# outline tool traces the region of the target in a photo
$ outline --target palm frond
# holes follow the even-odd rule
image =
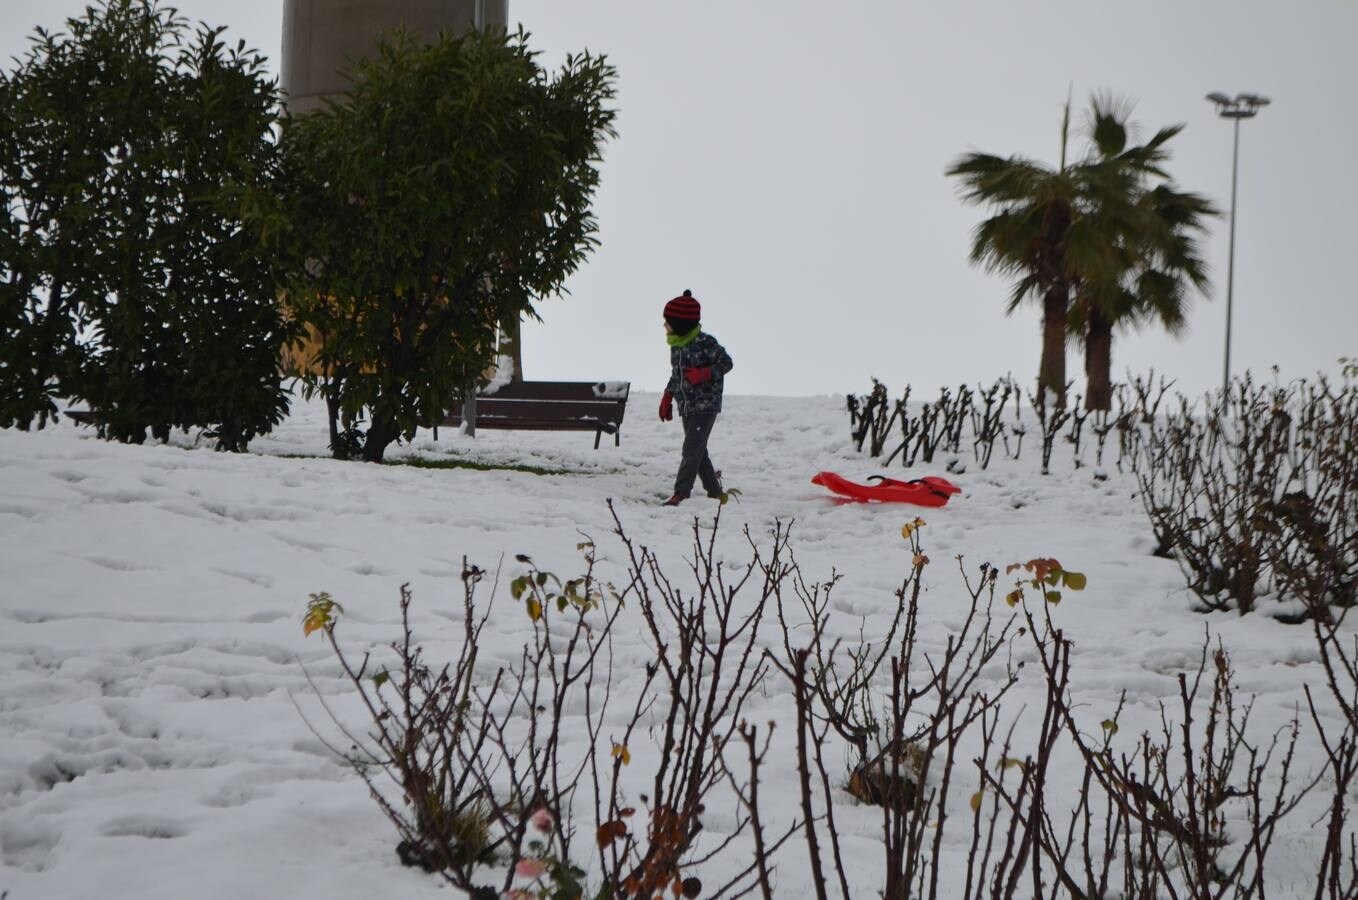
[[[1187,298],[1183,280],[1173,273],[1156,269],[1145,269],[1137,279],[1136,290],[1137,303],[1134,312],[1123,318],[1130,327],[1142,327],[1152,323],[1162,327],[1173,336],[1180,336],[1186,327]]]
[[[1028,265],[1032,244],[1040,235],[1040,216],[1036,210],[1030,207],[1021,207],[995,214],[979,223],[974,230],[970,261],[974,265],[983,265],[988,272],[1012,275],[1025,270]]]
[[[1036,294],[1039,289],[1038,281],[1035,275],[1027,275],[1017,281],[1011,291],[1005,310],[1006,314],[1013,314],[1030,295]]]
[[[1120,155],[1126,148],[1135,127],[1130,118],[1136,105],[1129,97],[1109,91],[1100,91],[1091,95],[1089,109],[1086,115],[1085,132],[1093,146],[1094,153],[1097,158],[1108,159]]]
[[[959,158],[945,170],[946,176],[960,179],[959,192],[965,202],[977,205],[1002,206],[1026,202],[1050,193],[1052,189],[1049,183],[1057,174],[1043,164],[1018,156],[1003,158],[988,154],[972,153]]]

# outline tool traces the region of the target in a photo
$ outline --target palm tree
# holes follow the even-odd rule
[[[1005,158],[975,152],[959,158],[946,173],[961,180],[963,201],[996,210],[974,230],[970,259],[990,271],[1017,278],[1005,312],[1012,314],[1028,297],[1041,298],[1043,346],[1038,382],[1039,390],[1054,392],[1058,406],[1065,403],[1065,341],[1070,328],[1085,336],[1087,373],[1098,372],[1086,393],[1089,408],[1107,408],[1112,329],[1156,318],[1172,330],[1182,327],[1186,291],[1185,278],[1197,288],[1205,285],[1204,269],[1190,234],[1214,211],[1202,198],[1174,191],[1166,185],[1147,188],[1152,179],[1169,180],[1160,165],[1168,158],[1164,146],[1183,126],[1163,129],[1145,144],[1128,146],[1127,103],[1096,96],[1092,101],[1088,132],[1089,152],[1079,163],[1066,164],[1070,104],[1063,115],[1061,163],[1056,169],[1020,156]]]
[[[1042,326],[1043,341],[1038,380],[1039,392],[1051,390],[1063,406],[1066,385],[1065,346],[1073,270],[1069,259],[1071,232],[1077,218],[1080,190],[1077,176],[1064,165],[1070,109],[1067,105],[1062,128],[1062,160],[1057,169],[1020,156],[1006,158],[975,152],[959,158],[946,171],[947,176],[959,178],[964,202],[993,207],[997,211],[975,228],[969,260],[991,272],[1016,278],[1005,313],[1012,314],[1029,296],[1040,300],[1043,309]]]
[[[1196,234],[1206,231],[1206,220],[1219,214],[1209,201],[1196,194],[1176,190],[1161,165],[1169,158],[1165,146],[1184,126],[1161,129],[1148,143],[1127,147],[1131,106],[1127,101],[1098,95],[1092,101],[1089,132],[1099,176],[1088,183],[1097,190],[1087,198],[1086,214],[1110,251],[1105,265],[1080,273],[1074,288],[1077,298],[1070,322],[1073,332],[1084,342],[1086,379],[1086,409],[1107,411],[1111,405],[1111,348],[1114,329],[1158,324],[1175,336],[1183,331],[1190,289],[1208,294],[1207,268],[1199,252]]]

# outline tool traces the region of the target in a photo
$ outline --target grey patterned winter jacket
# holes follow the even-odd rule
[[[667,389],[677,401],[681,417],[692,413],[717,413],[721,411],[724,375],[732,370],[733,363],[729,355],[714,337],[704,332],[684,347],[670,347],[671,375]],[[684,369],[711,367],[712,377],[710,381],[696,385],[690,384],[684,376]]]

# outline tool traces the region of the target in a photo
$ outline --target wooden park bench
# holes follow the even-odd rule
[[[78,424],[83,425],[94,425],[94,413],[92,410],[76,409],[68,409],[63,412],[66,416]]]
[[[606,433],[615,436],[615,446],[620,444],[620,429],[630,388],[630,382],[566,382],[518,381],[488,388],[476,396],[474,420],[476,429],[537,430],[578,430],[595,432],[595,450],[599,447],[601,436]],[[442,424],[452,426],[462,426],[462,403],[454,406]]]

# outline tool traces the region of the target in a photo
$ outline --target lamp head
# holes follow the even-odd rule
[[[1216,105],[1218,115],[1224,118],[1235,119],[1253,118],[1261,108],[1270,104],[1272,100],[1261,95],[1250,93],[1240,93],[1233,99],[1222,92],[1211,92],[1205,98]]]

